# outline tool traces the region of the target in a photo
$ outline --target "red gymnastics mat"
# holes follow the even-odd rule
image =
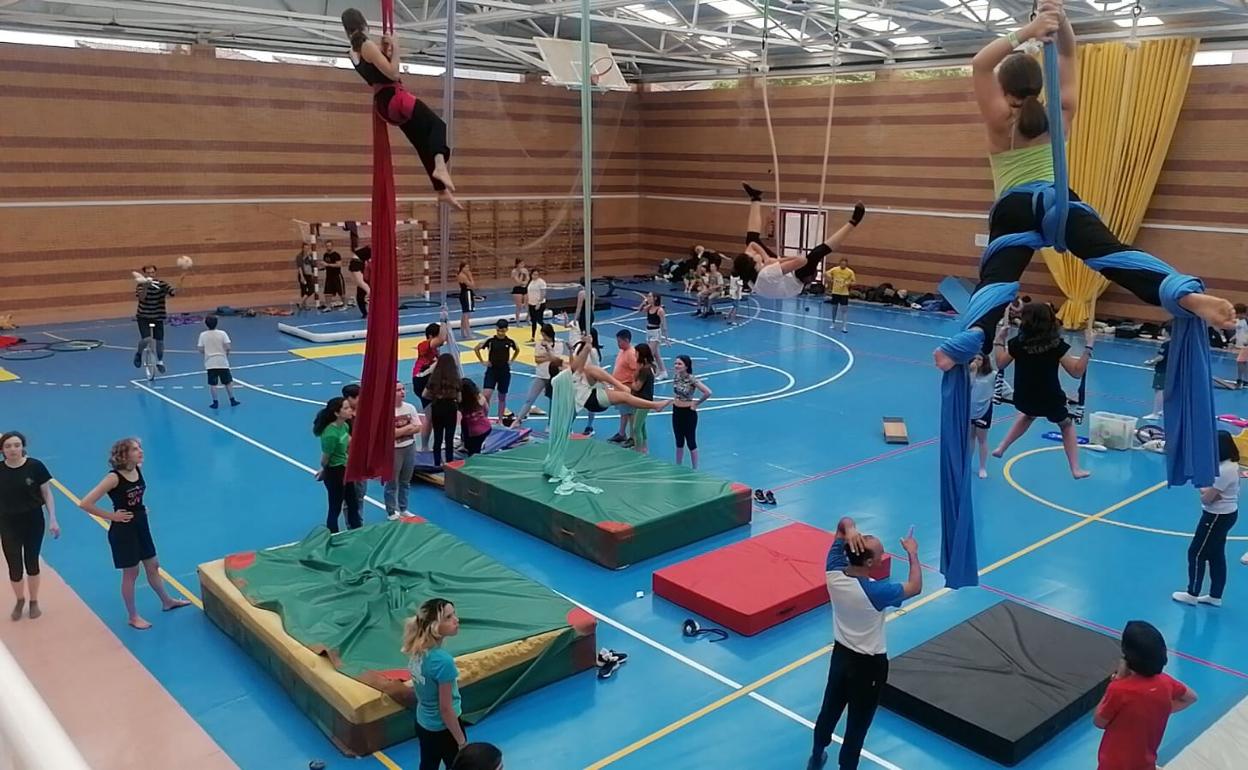
[[[833,533],[798,522],[716,550],[654,572],[652,586],[655,594],[743,635],[753,635],[829,602],[825,573],[826,557],[835,537]]]

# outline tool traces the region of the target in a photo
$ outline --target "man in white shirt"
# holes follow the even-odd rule
[[[225,387],[231,406],[237,406],[241,403],[234,397],[232,376],[228,359],[231,343],[231,339],[225,331],[218,329],[218,317],[208,314],[204,322],[207,329],[199,336],[197,346],[204,356],[204,363],[212,402],[210,408],[215,409],[219,408],[216,389],[220,384]]]
[[[884,557],[883,546],[877,537],[859,534],[852,518],[846,517],[839,522],[836,538],[828,554],[826,576],[833,612],[835,642],[823,703],[815,726],[813,750],[807,766],[808,770],[820,770],[825,764],[833,730],[848,705],[848,719],[839,758],[839,770],[857,770],[866,734],[873,719],[889,671],[884,626],[887,607],[900,607],[903,601],[920,593],[922,589],[922,574],[912,529],[900,544],[909,557],[909,577],[903,585],[889,580],[875,581],[869,578],[870,568]]]
[[[393,476],[384,486],[384,500],[388,519],[411,518],[415,516],[408,511],[409,489],[416,459],[415,436],[421,432],[422,424],[420,414],[413,405],[405,401],[406,392],[403,382],[396,382],[395,419],[395,438]]]

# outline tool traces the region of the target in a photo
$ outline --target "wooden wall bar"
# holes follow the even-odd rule
[[[368,94],[350,70],[223,60],[201,55],[160,55],[0,45],[0,312],[15,312],[22,322],[126,315],[132,311],[130,271],[149,261],[171,272],[177,255],[191,255],[197,266],[179,309],[289,302],[294,294],[292,260],[297,247],[290,221],[368,219],[371,164]],[[872,211],[846,250],[862,281],[929,291],[945,274],[974,275],[992,193],[981,132],[966,80],[917,81],[890,79],[838,86],[825,201],[840,212],[861,197]],[[741,180],[773,190],[771,151],[758,88],[598,95],[595,116],[595,273],[638,273],[699,243],[732,253],[741,241],[745,212]],[[456,179],[473,212],[454,216],[454,255],[471,258],[483,283],[502,286],[510,263],[520,255],[570,277],[580,270],[579,106],[577,93],[539,85],[464,80],[456,88]],[[1196,68],[1171,150],[1138,243],[1238,301],[1248,301],[1248,183],[1248,65]],[[772,88],[771,95],[784,201],[795,206],[816,204],[822,162],[827,88]],[[437,219],[426,178],[400,132],[393,132],[402,218]],[[1049,273],[1038,260],[1024,277],[1024,290],[1035,297],[1058,298]],[[1112,288],[1098,307],[1104,314],[1149,315],[1132,297]],[[438,79],[411,78],[411,86],[441,110]],[[517,235],[496,240],[494,219]],[[535,244],[536,236],[558,221],[550,236]]]

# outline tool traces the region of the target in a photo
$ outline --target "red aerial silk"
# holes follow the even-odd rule
[[[366,344],[360,396],[354,421],[346,475],[347,480],[356,481],[377,478],[387,481],[393,477],[395,388],[398,372],[398,277],[396,247],[396,198],[392,158],[387,123],[375,109],[373,115],[373,162],[371,272]],[[385,34],[393,34],[393,0],[382,0],[382,27]]]

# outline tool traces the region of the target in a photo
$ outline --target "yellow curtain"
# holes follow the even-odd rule
[[[1107,226],[1122,242],[1131,243],[1138,233],[1172,139],[1186,92],[1198,40],[1192,38],[1145,40],[1136,47],[1122,42],[1083,45],[1078,50],[1080,104],[1071,133],[1068,158],[1071,187],[1098,212]],[[1057,314],[1067,328],[1083,327],[1096,300],[1109,282],[1073,256],[1046,249],[1042,252],[1053,278],[1067,299]]]

